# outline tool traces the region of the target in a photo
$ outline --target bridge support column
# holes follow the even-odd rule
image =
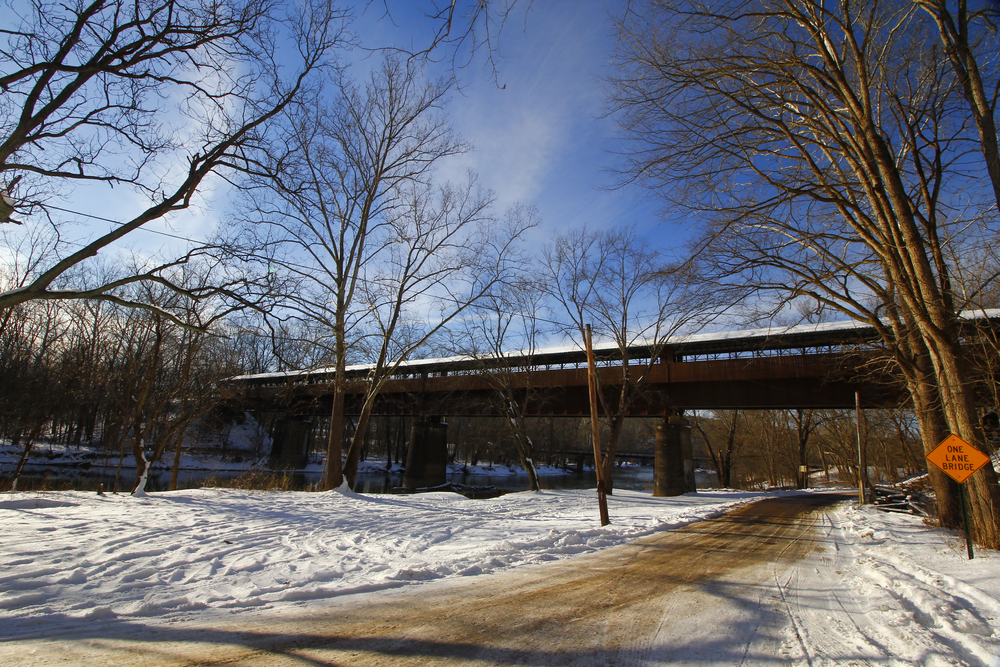
[[[653,496],[675,496],[696,490],[693,455],[690,435],[691,428],[686,418],[678,415],[664,417],[662,424],[656,425]]]
[[[426,419],[415,419],[412,424],[403,483],[404,487],[412,489],[439,486],[446,483],[447,461],[448,456],[447,445],[447,424],[441,422],[439,416]]]
[[[280,469],[300,469],[305,468],[308,462],[308,454],[312,433],[312,424],[310,420],[290,416],[279,419],[275,425],[272,441],[270,457],[272,467]]]

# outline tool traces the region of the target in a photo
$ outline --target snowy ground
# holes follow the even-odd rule
[[[637,492],[617,491],[610,503],[614,524],[600,528],[594,492],[573,491],[510,494],[493,500],[470,500],[453,493],[438,493],[409,496],[361,495],[339,491],[327,493],[245,491],[206,489],[155,494],[140,498],[79,492],[21,493],[0,495],[0,520],[5,530],[0,550],[0,623],[3,635],[34,631],[33,626],[50,629],[53,614],[68,622],[106,616],[149,617],[200,609],[253,608],[391,587],[448,576],[466,576],[574,555],[621,543],[642,535],[714,515],[760,495],[730,492],[704,493],[667,500]]]
[[[209,489],[156,494],[141,498],[78,492],[20,493],[0,495],[0,564],[0,640],[49,637],[112,618],[153,624],[223,614],[303,608],[309,601],[404,586],[447,577],[466,577],[574,556],[696,521],[759,498],[764,494],[706,491],[675,498],[654,498],[644,492],[618,491],[610,499],[611,526],[600,528],[593,490],[511,494],[492,500],[469,500],[454,494],[403,496],[358,495],[339,491],[327,493],[263,492]],[[979,551],[971,562],[966,559],[964,541],[950,532],[927,528],[919,518],[844,505],[828,512],[824,527],[830,547],[784,575],[779,587],[796,627],[796,642],[830,656],[849,644],[849,654],[882,664],[964,664],[1000,667],[1000,553]]]
[[[904,514],[891,514],[854,503],[842,505],[828,513],[823,527],[829,547],[813,554],[777,578],[779,597],[792,621],[791,654],[825,656],[818,664],[961,665],[1000,667],[1000,552],[976,550],[974,561],[968,561],[964,538],[950,531],[928,528],[922,519]]]

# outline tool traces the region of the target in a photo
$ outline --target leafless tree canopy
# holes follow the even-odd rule
[[[896,0],[860,4],[806,0],[725,0],[708,4],[657,1],[636,3],[622,19],[621,73],[614,82],[614,103],[629,140],[625,174],[655,189],[670,204],[705,220],[698,247],[715,251],[710,262],[719,284],[746,285],[783,303],[801,296],[878,327],[909,385],[927,448],[951,431],[973,442],[982,442],[959,338],[952,272],[964,248],[996,236],[995,196],[982,182],[984,142],[945,39],[945,48],[932,7]],[[995,34],[980,20],[963,42],[995,101],[999,69]],[[991,469],[984,474],[972,505],[985,544],[1000,544],[1000,501]],[[946,523],[957,523],[954,489],[939,477],[938,490]]]
[[[510,274],[482,297],[464,317],[448,346],[449,353],[468,356],[479,361],[479,370],[493,388],[491,400],[494,411],[500,415],[528,478],[530,491],[539,490],[534,443],[529,433],[529,421],[526,415],[529,403],[536,409],[541,397],[530,381],[534,353],[547,330],[544,320],[548,312],[544,287],[533,273],[537,269],[528,256],[520,256],[520,263],[512,253]],[[507,212],[505,226],[514,229],[534,225],[538,213],[531,208],[516,205]]]
[[[436,184],[432,169],[442,159],[468,149],[454,134],[440,108],[452,82],[426,80],[417,62],[389,54],[360,85],[342,72],[331,79],[326,87],[290,106],[282,116],[282,132],[276,133],[259,176],[249,180],[239,236],[232,245],[244,260],[265,264],[285,282],[283,287],[268,283],[281,294],[282,305],[274,317],[301,321],[312,339],[325,353],[316,359],[334,368],[334,408],[329,437],[327,485],[339,486],[345,371],[348,359],[373,363],[363,412],[348,452],[345,472],[352,484],[374,401],[389,373],[506,276],[525,225],[495,218],[491,209],[493,194],[480,188],[472,175],[462,184]]]
[[[40,224],[44,218],[57,225],[68,220],[59,206],[67,194],[89,191],[111,199],[108,217],[122,222],[82,244],[65,245],[40,265],[20,287],[0,294],[0,309],[35,299],[98,298],[126,303],[118,289],[139,280],[176,288],[171,269],[189,260],[191,255],[143,265],[132,275],[88,288],[57,284],[68,271],[141,226],[189,207],[208,178],[256,171],[257,152],[268,123],[308,85],[310,73],[324,66],[343,35],[345,12],[324,1],[300,5],[293,15],[285,5],[267,0],[237,0],[222,3],[197,0],[122,1],[106,0],[70,4],[36,0],[7,6],[0,43],[0,187],[8,187],[15,204],[14,217]],[[112,201],[123,188],[137,193],[147,202],[131,210]],[[220,292],[211,290],[187,295],[205,299]]]
[[[450,63],[454,72],[470,64],[478,54],[483,54],[492,71],[495,82],[499,84],[499,62],[502,57],[501,36],[512,20],[521,16],[522,11],[526,21],[533,0],[429,0],[421,5],[422,14],[429,24],[430,40],[407,49],[397,47],[391,50],[403,52],[408,58],[416,60],[446,61]],[[369,0],[369,6],[378,4],[383,12],[381,19],[396,22],[403,7],[394,0],[380,0],[376,3]]]
[[[180,452],[195,423],[206,424],[210,411],[227,398],[217,381],[245,368],[245,339],[210,336],[193,326],[185,327],[156,313],[96,300],[79,300],[66,303],[40,299],[0,310],[0,437],[21,447],[22,453],[11,480],[15,487],[31,452],[45,442],[69,447],[87,445],[118,481],[125,452],[133,454],[136,465],[135,488],[140,488],[148,478],[148,466],[169,454],[173,456],[172,488],[176,488]],[[125,296],[179,313],[185,310],[177,293],[158,285],[135,284],[128,287]],[[195,265],[187,265],[182,285],[192,287],[204,279]],[[184,315],[192,324],[202,319],[196,311],[187,310]],[[90,276],[77,275],[81,282],[90,282]]]
[[[585,230],[559,235],[544,249],[543,272],[549,293],[565,324],[565,333],[583,348],[585,327],[591,325],[596,336],[615,343],[615,359],[621,359],[621,373],[611,381],[610,395],[604,391],[598,378],[598,398],[601,414],[609,423],[610,435],[604,457],[605,479],[609,479],[619,439],[631,406],[644,387],[649,372],[660,359],[660,353],[670,336],[703,323],[713,316],[715,303],[704,290],[702,282],[690,279],[691,266],[689,262],[670,263],[667,257],[652,247],[633,226],[615,230],[595,231]],[[649,355],[641,359],[632,359],[630,350],[637,345],[648,345]]]

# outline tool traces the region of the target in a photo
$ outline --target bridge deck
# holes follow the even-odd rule
[[[875,328],[854,322],[837,323],[672,337],[661,349],[642,342],[629,348],[632,360],[648,360],[654,348],[658,353],[630,413],[634,416],[657,416],[690,409],[737,409],[853,408],[856,391],[864,408],[901,405],[908,398],[899,381],[890,376],[891,365],[877,348]],[[401,364],[382,390],[376,409],[377,414],[430,415],[452,416],[496,414],[496,367],[519,368],[517,372],[506,371],[519,401],[531,416],[563,415],[582,416],[589,414],[585,352],[578,348],[557,348],[507,355],[503,359],[463,357],[414,360]],[[257,409],[319,414],[330,413],[332,375],[328,368],[315,370],[242,376],[230,380],[245,389],[247,399]],[[344,411],[356,415],[371,365],[349,366]],[[602,381],[611,398],[614,383],[621,373],[620,351],[606,344],[597,348]],[[967,317],[971,326],[1000,320],[1000,309]],[[645,366],[632,364],[632,377],[639,377]]]
[[[681,410],[704,409],[853,408],[857,390],[866,408],[899,404],[903,397],[899,386],[872,372],[862,377],[858,370],[866,363],[857,355],[839,354],[686,362],[665,361],[654,364],[645,377],[631,411],[632,416],[657,416]],[[486,374],[439,375],[387,380],[375,408],[378,414],[471,415],[498,414],[494,381]],[[586,369],[555,369],[516,372],[507,377],[527,415],[536,416],[558,415],[579,416],[589,415],[588,382]],[[327,414],[330,408],[330,384],[324,383],[260,385],[247,388],[247,396],[259,409],[288,410],[298,413]],[[345,410],[349,414],[358,413],[366,384],[356,380],[346,386]],[[621,373],[620,366],[599,368],[609,399],[613,399],[614,383]],[[645,368],[634,365],[632,375],[637,378]]]
[[[726,332],[673,336],[658,348],[660,358],[672,360],[715,360],[722,356],[732,359],[758,356],[795,355],[808,351],[819,351],[868,344],[878,339],[874,328],[854,321]],[[586,352],[579,345],[535,350],[531,352],[518,351],[504,355],[503,364],[510,367],[527,367],[544,370],[587,367]],[[487,355],[482,357],[462,356],[409,360],[401,363],[394,375],[398,377],[461,374],[478,374],[495,358]],[[312,369],[238,376],[231,381],[252,385],[328,383],[333,372],[330,368]],[[614,343],[597,343],[594,349],[599,363],[610,364],[621,360],[621,352]],[[647,341],[638,341],[629,347],[630,359],[647,361],[654,346]],[[363,379],[373,368],[372,363],[347,366],[348,377]]]

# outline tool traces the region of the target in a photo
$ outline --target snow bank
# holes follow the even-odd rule
[[[19,493],[0,495],[0,521],[5,528],[0,550],[0,625],[7,636],[53,629],[53,624],[70,625],[96,618],[165,616],[193,610],[258,608],[400,586],[442,577],[467,576],[549,561],[618,544],[655,531],[691,523],[761,497],[755,493],[705,492],[674,498],[653,498],[647,493],[621,490],[608,499],[613,525],[600,528],[593,489],[511,494],[490,500],[470,500],[450,492],[409,496],[360,495],[340,490],[328,493],[276,492],[204,489],[155,494],[140,498],[79,492]]]
[[[795,567],[793,576],[785,575],[798,635],[795,640],[808,648],[807,654],[822,656],[836,664],[977,665],[1000,667],[1000,552],[979,550],[974,560],[968,561],[964,538],[952,531],[927,527],[921,518],[903,514],[881,512],[872,507],[845,504],[829,511],[823,531],[829,539],[829,548]]]

